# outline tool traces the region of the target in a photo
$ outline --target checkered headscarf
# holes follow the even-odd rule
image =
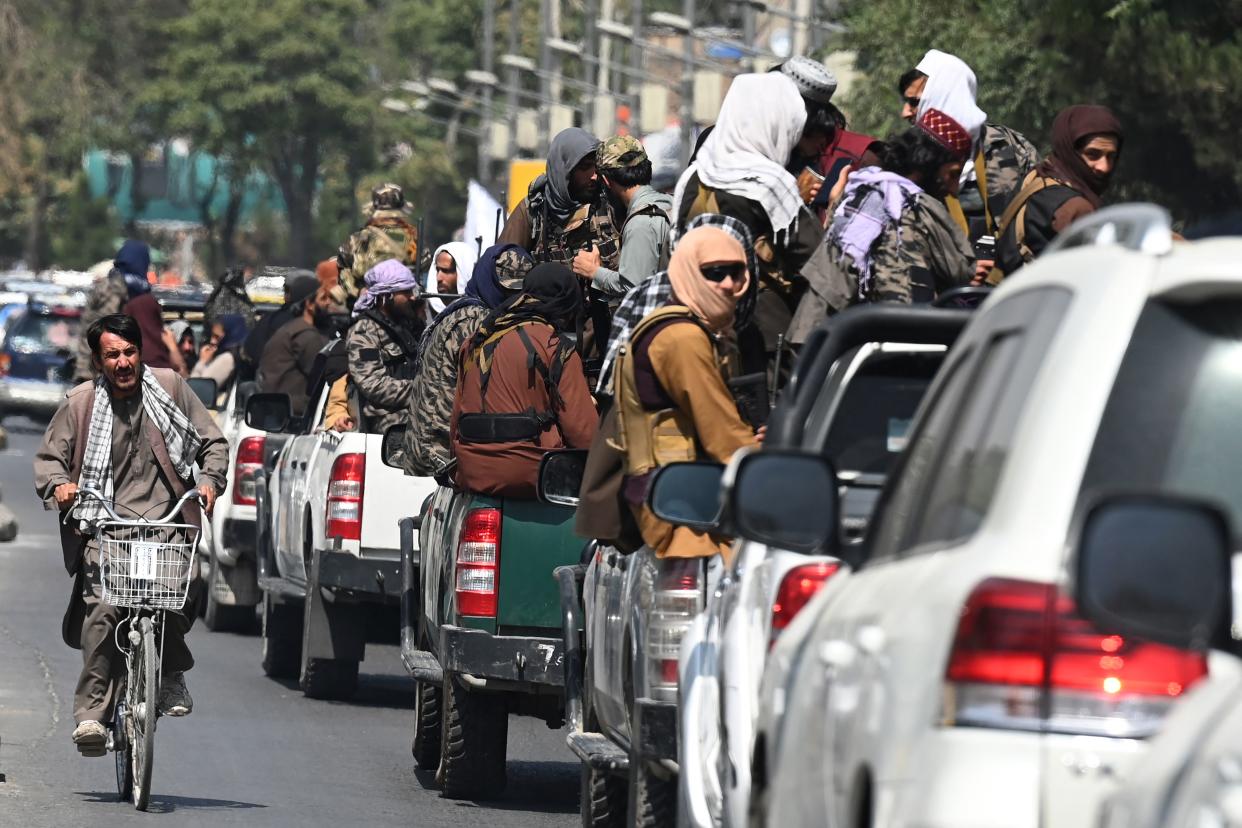
[[[612,367],[621,348],[628,341],[632,331],[645,316],[668,304],[673,293],[667,271],[662,271],[638,284],[624,296],[613,317],[607,352],[602,363],[599,380],[596,387],[597,393],[611,394]],[[733,217],[714,213],[704,213],[695,217],[688,223],[685,232],[703,226],[718,227],[733,236],[742,246],[747,258],[747,266],[751,277],[747,293],[738,301],[735,317],[735,330],[750,325],[754,312],[759,281],[753,240],[747,226]]]

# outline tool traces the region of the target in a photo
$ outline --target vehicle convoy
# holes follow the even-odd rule
[[[822,324],[807,341],[770,422],[763,450],[800,449],[823,454],[834,462],[842,511],[843,544],[861,544],[886,475],[904,445],[908,427],[946,352],[971,315],[967,311],[867,305],[845,311]],[[759,683],[772,642],[829,579],[847,577],[838,558],[743,540],[735,544],[734,557],[681,642],[679,759],[680,823],[693,826],[744,825],[748,814],[750,762],[758,707]],[[712,515],[705,519],[727,523],[727,515]]]
[[[54,414],[68,390],[72,387],[72,359],[79,336],[81,309],[46,304],[32,300],[10,326],[0,351],[0,419],[11,415],[27,415],[46,420]]]
[[[517,498],[481,496],[443,484],[424,502],[418,517],[402,520],[403,593],[402,658],[416,681],[417,701],[412,753],[420,768],[435,771],[446,797],[493,798],[505,788],[507,724],[509,714],[539,717],[554,729],[562,726],[564,717],[562,619],[555,568],[579,562],[583,542],[573,534],[573,509],[558,505]]]
[[[255,389],[255,383],[235,383],[224,406],[215,413],[218,424],[229,445],[229,468],[225,489],[218,500],[203,535],[202,575],[207,588],[204,604],[204,624],[213,631],[249,631],[256,625],[256,608],[263,597],[258,585],[258,566],[256,538],[256,513],[257,491],[270,436],[247,425],[244,416],[246,402]],[[205,382],[194,378],[191,383]]]
[[[259,465],[257,447],[243,459],[254,469],[259,580],[262,591],[263,668],[267,676],[297,678],[304,693],[313,698],[346,699],[356,691],[359,663],[364,658],[368,617],[375,608],[398,605],[401,579],[398,519],[432,492],[434,480],[406,476],[382,463],[383,435],[358,431],[339,432],[320,428],[329,392],[325,373],[314,385],[305,417],[293,418],[287,394],[255,393],[247,402],[245,422],[253,430],[289,434],[272,463],[270,476]]]
[[[855,550],[838,544],[838,504],[811,485],[781,488],[779,498],[731,497],[738,534],[753,541],[784,534],[788,548],[835,553],[852,566],[849,579],[831,580],[778,640],[765,670],[752,766],[751,820],[758,825],[884,825],[1097,826],[1102,802],[1128,774],[1183,693],[1208,673],[1204,655],[1169,646],[1161,635],[1133,637],[1074,593],[1068,552],[1084,519],[1109,492],[1138,491],[1224,502],[1235,514],[1242,503],[1233,469],[1239,460],[1227,415],[1241,387],[1231,361],[1242,311],[1242,244],[1232,239],[1173,245],[1167,213],[1143,204],[1102,210],[1068,229],[1050,253],[998,288],[952,347],[911,429],[908,445],[888,478],[865,545]],[[786,479],[808,480],[835,472],[823,456],[762,452],[736,471],[733,489],[753,493]],[[1165,582],[1195,566],[1189,558],[1160,570]]]

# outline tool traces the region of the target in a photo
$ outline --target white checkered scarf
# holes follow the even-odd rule
[[[668,304],[673,293],[667,271],[662,271],[640,283],[626,293],[613,316],[607,352],[602,363],[596,391],[602,394],[612,394],[612,368],[623,345],[627,343],[633,330],[645,316]],[[759,280],[755,277],[757,266],[752,238],[745,224],[730,216],[712,213],[702,213],[688,223],[685,232],[703,226],[716,227],[725,231],[741,243],[746,254],[751,280],[747,294],[739,300],[736,315],[736,327],[741,328],[750,323],[754,311]]]
[[[180,409],[148,369],[142,368],[142,403],[145,413],[163,436],[169,457],[179,477],[190,480],[198,453],[203,441],[188,417]],[[114,497],[113,465],[111,456],[113,419],[107,383],[102,376],[96,379],[92,412],[79,482],[79,487],[96,489],[111,503]],[[92,498],[81,502],[75,510],[75,517],[82,522],[83,528],[106,515],[100,503]]]

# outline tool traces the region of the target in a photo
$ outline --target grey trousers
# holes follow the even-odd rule
[[[87,607],[81,633],[83,665],[74,693],[74,718],[77,723],[89,720],[105,722],[111,721],[116,679],[123,677],[126,669],[124,654],[116,647],[115,634],[117,623],[129,611],[104,604],[100,596],[97,550],[88,549],[86,557],[87,577],[83,578],[82,599]],[[185,642],[185,635],[193,624],[197,602],[201,597],[202,583],[196,572],[190,588],[190,598],[183,614],[168,612],[164,614],[162,675],[186,671],[193,667],[194,659]]]

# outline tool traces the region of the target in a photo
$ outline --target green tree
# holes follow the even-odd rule
[[[1164,0],[853,0],[844,11],[848,30],[833,47],[854,49],[864,78],[845,103],[858,128],[882,136],[905,125],[898,118],[897,78],[932,47],[963,57],[978,76],[979,102],[991,121],[1013,126],[1047,151],[1052,120],[1062,107],[1075,103],[1102,103],[1114,109],[1126,129],[1125,143],[1113,200],[1144,198],[1166,204],[1180,220],[1192,221],[1234,208],[1242,201],[1242,161],[1235,149],[1242,90],[1235,81],[1242,73],[1242,0],[1206,0],[1194,3]]]
[[[313,261],[314,204],[324,161],[335,154],[349,155],[370,150],[377,95],[368,73],[368,45],[360,39],[368,16],[368,5],[359,0],[192,0],[188,13],[174,21],[168,29],[169,53],[163,65],[166,74],[152,88],[148,98],[168,110],[172,127],[189,135],[196,144],[217,153],[236,153],[244,145],[278,184],[288,211],[291,260],[303,265]]]

